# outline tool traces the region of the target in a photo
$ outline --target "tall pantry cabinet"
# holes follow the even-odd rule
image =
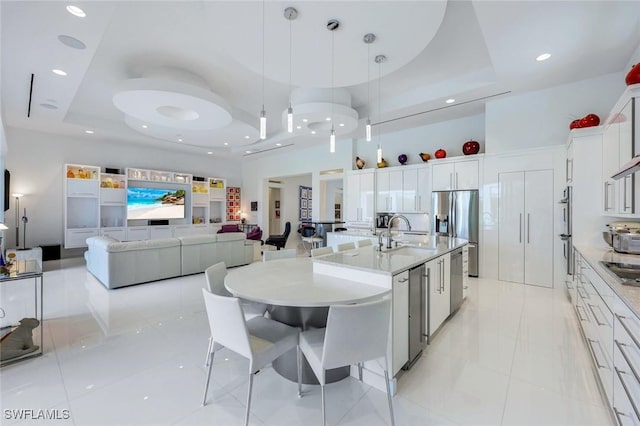
[[[499,280],[549,287],[553,285],[553,242],[553,216],[554,212],[553,191],[553,170],[535,170],[531,171],[522,171],[504,172],[499,174],[499,222]]]

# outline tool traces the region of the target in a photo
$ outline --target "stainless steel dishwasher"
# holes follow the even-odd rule
[[[423,350],[424,346],[424,336],[426,332],[424,328],[426,311],[425,300],[425,289],[424,264],[409,270],[409,304],[408,308],[409,319],[408,323],[409,327],[409,361],[401,368],[408,370],[416,362]]]
[[[462,247],[451,252],[450,275],[450,314],[452,314],[459,309],[463,301],[463,254]]]

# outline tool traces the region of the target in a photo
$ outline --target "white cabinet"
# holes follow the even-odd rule
[[[499,280],[549,287],[553,287],[553,170],[537,170],[533,171],[507,172],[499,174],[499,230]]]
[[[156,239],[169,238],[173,237],[173,230],[171,226],[148,226],[149,232],[149,239]]]
[[[450,252],[446,254],[430,261],[425,263],[426,289],[427,287],[426,295],[427,299],[425,302],[428,309],[428,314],[425,319],[427,323],[424,330],[428,330],[428,338],[431,339],[433,335],[447,318],[450,314],[451,303],[450,298]]]
[[[408,168],[403,170],[402,212],[408,213],[421,212],[428,212],[430,209],[430,178],[431,170],[426,166],[422,165],[418,168]]]
[[[126,228],[122,227],[124,228],[102,228],[100,231],[100,236],[104,236],[113,238],[119,241],[126,241],[127,237]]]
[[[469,246],[468,244],[463,247],[463,269],[462,273],[463,281],[463,299],[466,299],[467,297],[469,286],[469,273],[468,275],[469,267]]]
[[[127,227],[127,236],[126,241],[134,241],[145,240],[149,239],[149,231],[147,226],[136,226],[132,227]]]
[[[355,222],[367,222],[373,224],[374,216],[374,200],[375,196],[374,189],[374,182],[375,176],[373,170],[367,170],[363,171],[352,171],[347,173],[345,197],[346,211],[345,220]]]
[[[634,154],[633,145],[633,103],[634,99],[630,99],[625,105],[619,115],[620,119],[617,125],[618,127],[619,166],[623,165],[632,159]],[[618,181],[618,213],[627,214],[632,214],[637,213],[635,206],[634,192],[635,174],[630,174],[619,180]]]
[[[409,353],[409,320],[408,316],[409,298],[409,272],[405,271],[401,273],[393,276],[392,291],[393,295],[392,316],[392,322],[393,326],[391,339],[392,343],[391,370],[392,372],[391,377],[395,376],[404,364],[408,361]]]
[[[479,160],[466,160],[462,161],[439,163],[432,164],[432,191],[455,190],[470,190],[479,188]]]
[[[379,212],[397,212],[402,210],[403,180],[403,172],[400,170],[392,170],[378,169],[376,172],[376,210]]]
[[[99,233],[97,228],[94,229],[70,229],[65,232],[65,248],[74,248],[85,247],[87,246],[86,242],[86,238],[98,236]]]

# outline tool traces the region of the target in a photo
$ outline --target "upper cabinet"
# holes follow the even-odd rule
[[[631,173],[617,179],[612,178],[619,170],[635,156],[640,154],[640,135],[637,135],[640,124],[640,113],[637,103],[637,99],[640,95],[640,85],[634,85],[627,88],[610,113],[605,123],[603,138],[602,165],[603,173],[603,180],[602,189],[603,193],[602,206],[602,214],[611,216],[640,217],[640,186],[636,180],[636,173]]]
[[[475,160],[449,161],[441,163],[439,162],[432,164],[432,191],[461,190],[473,190],[479,188],[479,162],[476,158]]]
[[[345,221],[365,222],[373,225],[375,205],[374,200],[375,197],[374,186],[375,175],[373,170],[365,170],[361,171],[351,171],[346,174],[346,178],[345,203],[346,207],[345,216]]]
[[[429,181],[430,169],[424,165],[415,166],[402,166],[379,169],[376,170],[376,211],[386,213],[407,213],[428,212],[430,200],[429,191]]]

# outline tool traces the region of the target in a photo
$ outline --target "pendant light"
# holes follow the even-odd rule
[[[370,56],[370,44],[374,42],[376,38],[375,34],[369,33],[363,37],[364,44],[367,44],[367,60],[366,58],[367,66],[367,101],[368,115],[365,128],[366,140],[368,142],[370,142],[372,138],[370,114],[371,105],[370,104],[370,64],[369,60]]]
[[[332,32],[331,47],[331,121],[330,144],[330,153],[335,153],[336,136],[334,126],[334,38],[335,32],[339,27],[340,24],[338,20],[334,19],[330,19],[327,24],[327,29]]]
[[[381,121],[381,99],[382,95],[381,90],[381,65],[386,59],[386,55],[378,55],[375,57],[375,61],[378,65],[379,70],[378,87],[378,109],[379,121]],[[377,151],[377,163],[382,163],[382,136],[379,134],[378,139],[379,141]]]
[[[296,19],[298,14],[297,10],[292,7],[287,7],[284,12],[284,15],[287,20],[289,20],[289,105],[287,111],[287,132],[292,134],[293,130],[293,111],[291,99],[292,89],[291,91],[292,83],[292,21]]]
[[[266,139],[266,128],[267,122],[266,113],[264,105],[264,69],[265,59],[264,61],[265,53],[265,1],[263,0],[262,5],[262,109],[260,113],[260,119],[259,123],[260,125],[260,139]]]

